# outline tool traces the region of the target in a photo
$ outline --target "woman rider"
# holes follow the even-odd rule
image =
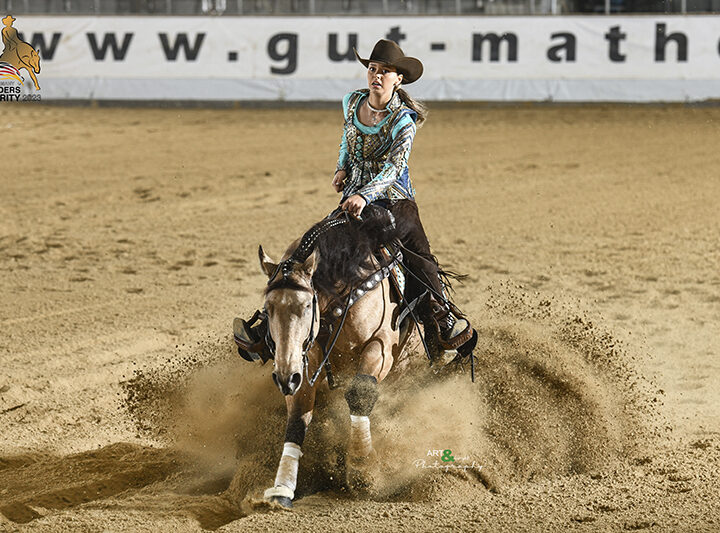
[[[416,130],[424,122],[427,112],[423,105],[414,100],[400,87],[416,81],[423,73],[423,65],[418,59],[406,56],[395,42],[388,40],[379,40],[368,59],[361,58],[355,49],[356,58],[367,68],[368,89],[352,91],[343,98],[343,108],[345,120],[337,167],[331,183],[337,192],[342,192],[341,209],[359,217],[367,204],[374,203],[386,208],[393,214],[404,250],[404,263],[424,284],[432,287],[433,293],[420,311],[427,334],[429,329],[435,329],[437,343],[431,342],[435,358],[446,351],[452,352],[470,340],[474,332],[467,320],[459,316],[455,307],[446,299],[437,261],[431,252],[428,240],[420,220],[407,164]]]
[[[400,86],[417,80],[423,73],[422,63],[415,58],[407,57],[394,41],[379,40],[368,59],[363,59],[354,51],[359,61],[367,67],[368,88],[351,92],[342,99],[345,120],[337,168],[331,183],[337,192],[342,192],[340,209],[359,217],[366,206],[371,203],[388,209],[394,217],[398,236],[403,246],[404,263],[417,278],[410,276],[407,293],[410,298],[421,295],[428,286],[430,290],[418,309],[433,360],[448,362],[454,358],[458,351],[468,353],[472,347],[474,330],[453,304],[447,300],[437,261],[433,255],[419,216],[407,164],[416,130],[424,121],[427,113],[424,107],[409,96]],[[257,312],[249,323],[237,318],[234,324],[236,341],[241,348],[238,352],[249,360],[263,350],[264,340],[256,327],[250,327],[259,317]]]

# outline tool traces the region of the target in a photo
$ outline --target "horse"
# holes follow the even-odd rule
[[[349,483],[374,453],[369,417],[379,397],[378,386],[390,373],[408,338],[408,328],[398,324],[399,300],[391,288],[390,271],[399,258],[378,259],[374,253],[383,243],[392,241],[393,222],[388,212],[377,214],[368,209],[362,213],[366,220],[360,223],[341,213],[316,224],[303,237],[290,245],[279,262],[275,262],[260,246],[258,252],[261,269],[268,276],[264,310],[267,320],[265,340],[274,358],[272,378],[286,399],[287,419],[284,445],[273,486],[264,492],[265,499],[292,508],[302,444],[313,416],[316,395],[320,387],[334,388],[335,372],[347,379],[344,394],[350,413],[350,438],[347,463]],[[321,318],[332,325],[331,331],[321,332]],[[317,341],[325,337],[325,343]]]

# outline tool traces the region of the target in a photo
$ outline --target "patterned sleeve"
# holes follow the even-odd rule
[[[343,98],[343,103],[342,101],[344,123],[339,150],[339,154],[336,168],[336,172],[340,170],[345,169],[348,161],[348,156],[346,134],[346,128],[345,123],[347,119],[347,110],[350,97],[352,93],[348,93]]]
[[[348,159],[347,143],[346,136],[346,130],[344,126],[339,149],[339,154],[336,168],[336,172],[340,170],[345,169]]]
[[[381,171],[369,182],[357,191],[369,204],[379,198],[389,188],[397,181],[403,170],[407,165],[416,131],[416,125],[411,119],[407,124],[400,129],[396,134],[391,145],[387,160]]]

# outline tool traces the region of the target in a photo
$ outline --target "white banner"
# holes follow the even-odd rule
[[[365,85],[365,70],[354,58],[351,47],[356,46],[363,57],[368,57],[376,40],[387,37],[398,41],[406,54],[420,58],[426,67],[423,77],[409,88],[413,95],[430,100],[685,101],[720,98],[720,16],[466,17],[45,17],[21,16],[13,23],[21,38],[39,51],[41,72],[37,75],[42,99],[225,100],[338,100],[345,91]],[[20,69],[26,87],[31,87],[27,70]]]

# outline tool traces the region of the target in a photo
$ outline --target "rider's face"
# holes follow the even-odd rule
[[[368,86],[371,92],[381,97],[389,97],[392,93],[395,86],[399,86],[402,80],[402,74],[398,74],[397,70],[394,67],[370,61],[367,72]]]

